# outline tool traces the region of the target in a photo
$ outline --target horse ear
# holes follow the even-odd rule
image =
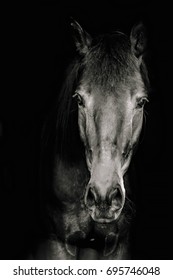
[[[73,36],[75,40],[75,43],[76,47],[80,54],[86,54],[86,53],[89,49],[91,45],[92,39],[90,35],[85,31],[84,32],[83,28],[79,25],[80,24],[73,19],[71,21],[71,25],[73,29]]]
[[[132,50],[134,53],[136,57],[140,57],[144,52],[146,48],[147,39],[146,38],[146,30],[142,22],[138,22],[140,23],[134,25],[132,28],[130,35],[130,38]]]

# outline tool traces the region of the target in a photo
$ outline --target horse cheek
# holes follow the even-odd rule
[[[79,111],[78,117],[78,121],[79,131],[80,137],[85,147],[86,145],[86,121],[85,114],[83,112]]]

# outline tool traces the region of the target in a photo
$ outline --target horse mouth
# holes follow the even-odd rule
[[[97,220],[94,222],[101,224],[106,224],[110,223],[114,221],[114,219],[107,219],[103,218],[98,220]]]
[[[122,210],[122,208],[121,208],[115,212],[111,211],[101,211],[96,208],[97,209],[91,210],[90,211],[90,215],[92,219],[95,223],[104,224],[109,224],[115,222],[118,218]]]
[[[114,216],[113,218],[98,218],[92,217],[93,221],[96,223],[106,225],[111,223],[115,220]]]

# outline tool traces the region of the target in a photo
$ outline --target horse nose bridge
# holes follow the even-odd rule
[[[105,151],[101,151],[101,154],[97,153],[93,155],[93,160],[92,164],[91,173],[90,183],[97,186],[97,188],[100,188],[100,191],[105,191],[111,186],[117,183],[122,184],[120,183],[121,179],[121,168],[120,161],[118,156],[114,157],[112,157],[111,153],[104,150]]]

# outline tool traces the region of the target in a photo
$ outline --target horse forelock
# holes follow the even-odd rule
[[[123,82],[123,83],[130,77],[135,76],[135,74],[138,70],[136,64],[136,59],[131,52],[130,41],[124,34],[114,34],[108,34],[98,37],[93,43],[90,49],[85,58],[85,66],[84,79],[87,79],[90,83],[95,84],[102,87],[107,87],[112,86],[118,83]]]

